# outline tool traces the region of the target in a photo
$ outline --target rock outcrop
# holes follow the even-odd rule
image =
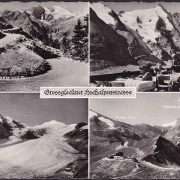
[[[117,33],[112,27],[108,25],[97,16],[93,9],[90,9],[91,32],[90,37],[91,41],[90,46],[91,59],[95,61],[91,63],[101,64],[105,66],[112,65],[112,66],[119,65],[136,64],[136,63],[135,59],[131,56],[128,50],[128,44],[125,38]]]
[[[65,138],[67,138],[68,145],[69,144],[73,147],[79,151],[84,154],[88,154],[88,133],[87,124],[83,123],[79,123],[75,126],[77,127],[72,131],[69,132],[64,135]]]
[[[155,164],[159,166],[168,166],[173,165],[180,166],[180,149],[179,147],[174,145],[173,143],[166,139],[160,136],[157,140],[155,146],[156,144],[156,146],[153,153],[143,158],[143,160],[147,161],[153,164]]]

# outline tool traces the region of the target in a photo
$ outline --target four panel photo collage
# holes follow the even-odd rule
[[[180,2],[162,2],[127,1],[109,2],[101,1],[97,2],[33,1],[1,1],[0,6],[0,179],[178,179],[180,175],[180,34]],[[106,89],[131,88],[136,87],[136,98],[108,98],[104,97],[90,98],[40,98],[40,87],[67,88],[102,88]]]

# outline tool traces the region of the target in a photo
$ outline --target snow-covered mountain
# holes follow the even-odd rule
[[[44,7],[45,11],[44,15],[41,16],[41,19],[44,20],[50,21],[55,20],[59,18],[63,19],[62,18],[66,19],[72,17],[73,17],[77,14],[73,13],[71,13],[71,12],[58,6],[54,6],[50,9],[45,8]]]
[[[54,175],[57,171],[61,171],[61,176],[64,173],[62,169],[73,162],[82,158],[86,158],[87,155],[80,151],[76,149],[73,142],[71,145],[67,141],[71,138],[64,137],[65,134],[70,132],[75,129],[75,125],[67,125],[63,123],[54,120],[46,122],[41,125],[37,125],[33,127],[27,126],[11,118],[7,117],[0,116],[0,155],[0,178],[32,178],[49,177]],[[72,167],[72,172],[68,175],[73,175],[73,171],[75,172]],[[86,133],[80,137],[87,136],[88,132]],[[82,143],[79,141],[79,145]],[[74,139],[77,137],[73,137]]]
[[[177,118],[177,119],[169,123],[167,123],[160,126],[166,127],[170,127],[178,125],[180,125],[180,118]]]
[[[128,124],[124,122],[117,121],[110,118],[99,113],[95,112],[91,109],[89,113],[90,117],[90,122],[91,133],[94,138],[93,139],[92,144],[96,144],[101,143],[99,144],[103,145],[104,141],[100,142],[97,140],[102,137],[108,141],[106,142],[119,142],[123,144],[125,144],[127,140],[130,144],[134,142],[135,141],[139,141],[145,139],[152,138],[163,134],[163,132],[159,129],[155,127],[146,124],[134,125]],[[98,132],[100,131],[101,133]]]
[[[37,7],[34,7],[30,9],[24,10],[13,11],[5,10],[4,12],[0,13],[0,26],[3,29],[14,27],[22,28],[25,32],[32,36],[32,37],[42,41],[47,45],[51,45],[53,41],[57,40],[55,41],[61,42],[64,33],[66,32],[68,36],[72,35],[72,32],[74,27],[77,23],[77,22],[79,18],[83,24],[84,22],[84,18],[87,14],[83,12],[84,13],[77,12],[73,13],[68,10],[63,8],[59,6],[53,6],[52,8],[48,8],[40,6]]]
[[[161,125],[161,126],[165,127],[174,126],[177,124],[177,120],[173,121],[172,122]]]
[[[180,50],[180,38],[179,18],[178,14],[173,15],[161,5],[157,5],[157,6],[151,9],[136,10],[127,12],[126,11],[116,12],[104,5],[100,3],[92,3],[90,7],[91,35],[91,54],[92,66],[95,66],[94,69],[97,69],[98,64],[104,64],[104,68],[110,66],[134,64],[135,65],[141,64],[145,61],[149,62],[153,64],[158,62],[164,65],[168,60],[172,60],[173,56]],[[124,45],[124,50],[120,47]],[[99,36],[99,40],[95,38]]]
[[[35,16],[35,18],[42,20],[48,21],[52,21],[57,19],[60,18],[63,20],[63,18],[65,19],[77,15],[77,13],[73,13],[68,10],[63,8],[59,6],[53,6],[52,8],[48,8],[41,6],[37,6],[39,7],[33,7],[33,8],[26,11],[27,12],[31,15]]]
[[[104,116],[99,116],[98,119],[107,125],[109,129],[115,129],[115,127],[113,121],[107,118],[102,117]],[[92,118],[95,116],[96,116],[97,118],[98,114],[91,110],[89,112],[89,117]]]
[[[113,12],[112,10],[100,3],[92,3],[90,7],[94,10],[97,16],[107,24],[111,25],[115,25],[116,22],[114,17],[111,15]]]
[[[168,19],[168,15],[160,5],[157,5],[156,7],[152,9],[138,10],[127,12],[122,13],[119,17],[122,22],[130,28],[138,32],[138,34],[142,37],[144,42],[147,43],[150,41],[153,43],[157,43],[156,38],[158,38],[160,35],[161,37],[161,32],[159,32],[157,28],[157,24],[159,20],[159,18],[162,18],[162,20],[165,24],[164,23],[165,28],[169,31],[173,30],[173,26]]]

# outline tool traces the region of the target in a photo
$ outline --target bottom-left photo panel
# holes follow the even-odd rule
[[[0,96],[0,169],[0,179],[5,179],[16,178],[20,179],[43,178],[88,178],[88,99],[40,99],[39,94],[33,93],[29,94],[17,93],[2,93]]]

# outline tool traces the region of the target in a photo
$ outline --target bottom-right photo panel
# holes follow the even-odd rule
[[[95,179],[95,178],[132,179],[170,179],[179,178],[180,174],[180,94],[176,93],[153,93],[143,94],[139,93],[135,99],[90,99],[89,119],[90,127],[90,178]]]

